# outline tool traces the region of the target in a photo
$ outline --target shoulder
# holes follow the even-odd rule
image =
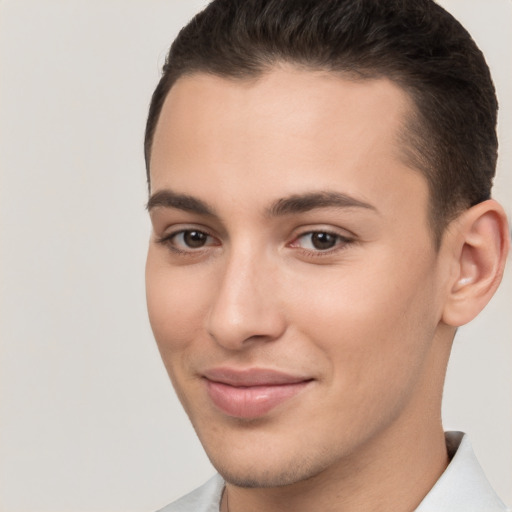
[[[219,505],[224,486],[224,482],[220,475],[216,475],[198,488],[174,502],[159,510],[158,512],[219,512]]]

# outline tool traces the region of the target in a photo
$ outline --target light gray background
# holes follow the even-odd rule
[[[145,312],[143,270],[149,227],[144,208],[146,198],[142,145],[146,110],[166,49],[180,27],[205,3],[197,0],[5,0],[0,3],[0,212],[1,216],[0,475],[0,511],[8,512],[148,511],[156,509],[204,481],[213,472],[172,391],[152,338]],[[481,318],[459,331],[448,376],[444,414],[446,428],[469,431],[479,457],[493,484],[508,504],[512,502],[512,273],[510,268],[500,291]],[[492,67],[501,103],[500,125],[501,157],[495,195],[512,211],[512,3],[508,0],[442,0],[467,27],[484,50]]]

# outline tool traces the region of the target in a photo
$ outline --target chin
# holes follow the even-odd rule
[[[246,455],[235,460],[225,460],[225,457],[210,457],[211,462],[226,482],[241,488],[260,488],[283,487],[292,485],[309,480],[326,470],[328,464],[325,459],[320,458],[316,461],[309,460],[304,456],[299,460],[300,456],[289,457],[283,457],[278,460],[279,455],[272,461],[270,449],[264,454],[253,461]]]
[[[313,477],[307,472],[302,472],[295,469],[285,469],[277,470],[257,468],[251,471],[236,471],[236,469],[226,469],[219,467],[218,470],[225,481],[235,486],[243,488],[262,488],[283,487],[295,484]]]

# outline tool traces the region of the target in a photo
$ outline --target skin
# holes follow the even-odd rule
[[[473,250],[464,250],[464,235],[477,217],[487,216],[488,232],[493,232],[492,218],[503,219],[495,206],[491,221],[485,211],[457,221],[436,251],[428,221],[428,187],[422,174],[406,165],[398,140],[411,106],[406,93],[386,79],[354,81],[328,73],[302,70],[282,65],[255,80],[232,80],[201,74],[180,78],[170,91],[159,120],[152,149],[150,214],[153,227],[147,262],[147,298],[150,321],[162,357],[178,395],[210,459],[227,482],[230,511],[284,510],[315,511],[414,510],[448,464],[440,415],[443,380],[455,328],[475,314],[452,299],[461,276],[478,282]],[[254,420],[235,418],[216,408],[207,392],[204,371],[219,366],[272,369],[310,379],[303,391]],[[358,204],[344,205],[313,201],[299,212],[294,206],[278,209],[285,199],[313,194],[343,194]],[[330,233],[331,248],[319,250],[311,233]],[[203,239],[190,237],[190,229],[204,233]]]

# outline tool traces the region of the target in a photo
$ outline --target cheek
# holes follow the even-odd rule
[[[382,260],[378,263],[358,269],[356,264],[349,269],[340,269],[337,276],[330,275],[324,279],[314,279],[309,283],[307,298],[301,298],[296,307],[296,318],[302,328],[331,362],[332,378],[351,382],[351,385],[372,386],[387,379],[395,381],[401,375],[403,380],[410,377],[423,359],[436,326],[436,321],[432,312],[431,271],[416,264],[415,273],[405,271],[409,266],[398,268],[389,261]]]
[[[330,423],[333,436],[338,436],[341,428],[347,436],[365,436],[369,429],[388,424],[404,410],[411,401],[421,400],[422,390],[422,375],[428,372],[428,351],[432,337],[432,322],[425,315],[428,298],[415,290],[412,281],[406,280],[399,284],[375,280],[365,281],[354,277],[354,283],[349,279],[338,280],[335,287],[323,287],[312,290],[308,308],[304,307],[301,315],[303,329],[314,343],[325,364],[325,395],[321,405],[327,403],[330,407],[319,407],[315,414],[319,418],[324,418],[327,410],[332,419]],[[314,330],[309,329],[312,324],[316,326]],[[321,423],[316,428],[324,428]]]
[[[204,323],[204,317],[207,305],[208,289],[208,281],[202,278],[197,272],[193,273],[179,268],[174,269],[160,260],[149,251],[146,269],[146,294],[149,319],[157,344],[162,354],[179,352],[187,347],[201,329]]]

